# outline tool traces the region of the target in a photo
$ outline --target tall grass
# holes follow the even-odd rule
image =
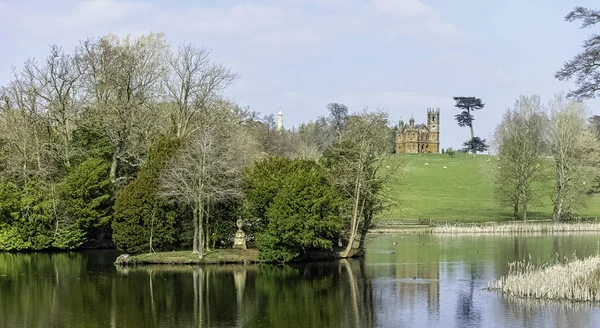
[[[532,233],[536,232],[549,233],[578,232],[595,231],[600,231],[600,223],[534,223],[513,222],[509,223],[483,224],[459,225],[446,225],[436,226],[432,228],[432,233],[442,234],[465,233],[481,234],[482,233],[492,233],[496,234],[507,233]]]
[[[600,301],[600,256],[596,255],[583,259],[574,258],[563,263],[557,262],[547,263],[539,266],[526,261],[518,261],[509,264],[509,273],[488,284],[488,289],[498,291],[507,295],[529,298],[557,300],[588,301]]]

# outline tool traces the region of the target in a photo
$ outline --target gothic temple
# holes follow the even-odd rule
[[[439,122],[440,108],[427,108],[427,124],[416,124],[412,114],[408,124],[406,124],[402,121],[399,122],[398,128],[398,132],[396,136],[396,153],[439,153]]]

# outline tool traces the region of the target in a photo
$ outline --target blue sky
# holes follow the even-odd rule
[[[484,138],[490,138],[503,113],[520,94],[539,94],[547,102],[555,92],[567,91],[572,85],[553,79],[554,72],[580,50],[582,41],[593,29],[580,30],[578,24],[564,22],[564,16],[576,5],[600,8],[594,1],[522,0],[491,1],[473,0],[271,0],[243,1],[224,0],[200,1],[118,1],[112,0],[74,1],[58,0],[54,1],[0,0],[0,86],[12,79],[11,65],[19,67],[30,56],[41,60],[47,53],[48,45],[57,44],[70,51],[83,39],[111,33],[122,35],[164,32],[173,46],[187,42],[212,48],[212,58],[229,66],[241,76],[225,94],[239,104],[267,114],[276,113],[281,106],[287,127],[327,114],[325,105],[330,102],[344,102],[352,111],[380,108],[387,110],[392,120],[408,119],[412,113],[418,123],[426,121],[426,107],[441,107],[441,147],[459,147],[469,136],[468,128],[458,128],[454,120],[453,96],[478,96],[486,103],[486,109],[476,113],[475,133]],[[587,101],[592,114],[600,114],[598,100]]]

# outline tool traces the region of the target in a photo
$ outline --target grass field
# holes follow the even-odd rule
[[[493,186],[493,178],[498,166],[495,156],[481,155],[473,156],[465,154],[458,154],[451,158],[445,154],[397,154],[392,156],[386,168],[395,171],[393,178],[388,182],[389,194],[394,203],[389,209],[378,216],[379,220],[393,220],[427,218],[444,221],[470,222],[491,221],[505,221],[511,219],[512,211],[509,207],[503,207],[499,205],[495,198]],[[552,185],[548,183],[537,187],[544,194],[537,203],[532,205],[528,214],[528,219],[550,219],[552,214],[552,203],[551,199]],[[600,195],[596,195],[587,199],[587,207],[578,211],[579,216],[600,217]]]

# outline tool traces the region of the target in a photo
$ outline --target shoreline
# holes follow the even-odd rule
[[[217,249],[206,252],[202,260],[199,259],[197,254],[193,254],[190,250],[165,252],[160,252],[149,254],[139,254],[135,255],[125,254],[121,254],[114,263],[115,266],[137,266],[160,265],[214,265],[237,264],[245,265],[250,264],[282,264],[279,262],[272,262],[260,260],[258,249],[232,249]],[[339,255],[339,250],[332,251],[309,251],[302,257],[286,263],[314,262],[321,261],[328,261],[342,259]],[[362,257],[361,253],[354,253],[349,258]]]

